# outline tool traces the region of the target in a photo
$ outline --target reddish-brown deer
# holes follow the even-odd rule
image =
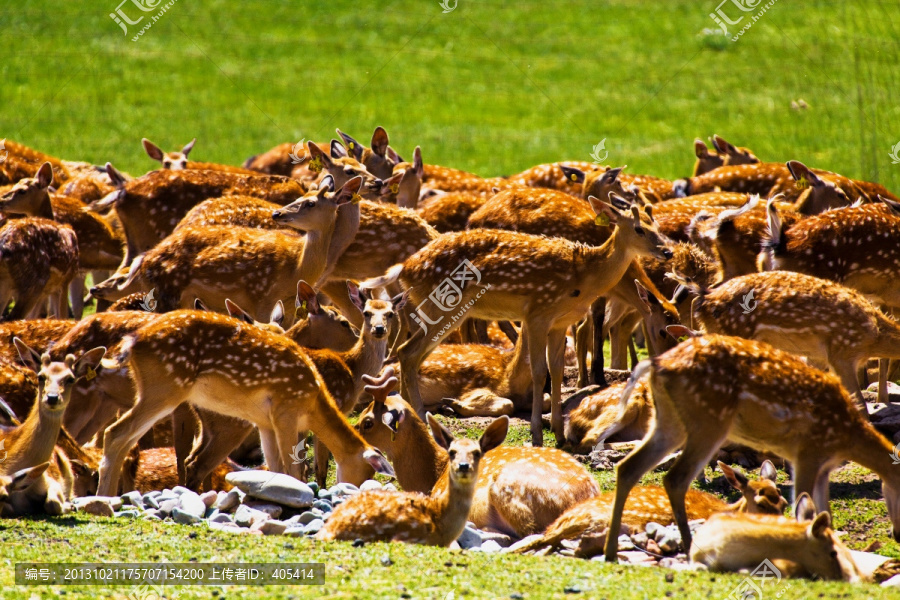
[[[489,452],[485,455],[468,518],[479,528],[488,528],[519,537],[539,532],[570,507],[599,493],[598,485],[583,466],[562,450],[546,448],[500,447]],[[375,400],[361,413],[357,427],[365,440],[385,452],[395,466],[399,484],[406,490],[427,493],[446,493],[449,483],[447,468],[450,458],[445,450],[428,433],[428,429],[409,404],[398,395],[388,395],[396,381],[389,366],[377,381],[368,377],[368,389]]]
[[[594,300],[617,283],[633,259],[640,255],[664,257],[671,254],[649,213],[642,214],[635,205],[623,211],[592,197],[589,201],[600,219],[617,226],[603,246],[585,246],[560,238],[548,238],[512,232],[479,229],[443,235],[401,264],[393,266],[385,276],[366,282],[364,288],[382,287],[398,280],[410,293],[414,311],[411,316],[421,328],[399,350],[402,372],[402,391],[420,413],[423,409],[417,374],[420,363],[438,344],[443,336],[459,327],[463,321],[451,309],[462,310],[467,318],[503,319],[523,322],[523,332],[530,355],[533,382],[532,443],[542,447],[542,393],[549,362],[552,388],[551,399],[551,420],[558,443],[564,440],[560,403],[566,329],[583,317]]]
[[[685,500],[685,507],[689,520],[706,519],[718,513],[782,515],[788,503],[781,495],[776,485],[776,471],[772,462],[766,461],[760,470],[759,480],[751,481],[742,473],[721,462],[717,464],[730,485],[742,494],[735,503],[727,504],[714,495],[697,490],[688,490]],[[610,532],[609,525],[610,515],[615,499],[615,492],[607,492],[579,503],[571,508],[549,525],[542,537],[516,549],[520,553],[545,549],[549,551],[560,547],[563,540],[579,540],[576,556],[588,558],[601,552],[606,538]],[[667,525],[675,523],[674,515],[665,490],[658,486],[640,486],[633,489],[624,508],[621,527],[633,532],[643,531],[649,522]]]
[[[337,134],[341,137],[349,155],[364,166],[375,177],[385,180],[391,177],[395,166],[401,162],[395,153],[390,152],[388,135],[383,127],[377,126],[373,133],[370,147],[366,147],[347,134],[337,130]]]
[[[775,453],[792,463],[795,494],[810,492],[819,505],[827,509],[829,473],[844,460],[851,460],[879,474],[895,537],[900,539],[900,474],[891,463],[893,444],[879,434],[858,410],[836,376],[811,368],[799,358],[761,342],[719,335],[705,335],[691,338],[662,355],[639,364],[633,374],[633,383],[649,372],[656,417],[653,427],[638,447],[618,464],[615,503],[609,529],[618,532],[627,496],[639,479],[671,451],[682,446],[682,452],[663,480],[685,547],[690,548],[691,534],[683,501],[691,482],[723,443],[730,440]],[[617,537],[607,536],[605,551],[607,561],[617,560]],[[627,386],[621,402],[625,403],[634,385]]]
[[[695,154],[697,158],[693,172],[692,177],[701,175],[725,165],[755,164],[761,162],[749,149],[737,147],[717,135],[713,135],[714,152],[711,153],[703,140],[695,139],[694,144]]]
[[[801,568],[807,576],[819,579],[859,582],[862,578],[850,550],[841,542],[837,534],[831,528],[831,519],[827,510],[816,514],[816,506],[805,492],[799,496],[795,504],[795,519],[762,514],[719,513],[712,516],[697,532],[691,552],[691,561],[703,564],[713,571],[738,571],[742,569],[753,569],[765,561],[780,563],[786,561]]]
[[[254,175],[256,172],[240,167],[222,164],[192,161],[187,158],[196,141],[196,137],[179,151],[166,153],[146,138],[142,138],[142,145],[145,151],[150,158],[160,163],[163,169],[178,170],[190,169],[201,170],[211,170]]]
[[[506,437],[509,421],[507,417],[500,417],[490,424],[477,442],[466,438],[456,438],[429,413],[427,417],[437,444],[447,452],[450,458],[447,468],[448,487],[434,491],[428,496],[414,492],[367,491],[353,496],[337,507],[315,538],[324,541],[339,540],[394,541],[439,546],[448,546],[459,537],[465,527],[484,455],[501,444]]]
[[[292,341],[239,320],[213,313],[194,311],[177,311],[162,316],[126,339],[119,361],[130,365],[137,390],[137,399],[133,408],[106,430],[98,493],[106,495],[116,489],[126,451],[158,420],[186,401],[196,407],[252,422],[259,430],[267,466],[273,471],[299,475],[299,465],[291,464],[290,458],[300,431],[312,430],[331,449],[336,458],[339,480],[358,484],[371,476],[374,470],[391,475],[392,469],[383,456],[367,444],[348,424],[307,354]]]

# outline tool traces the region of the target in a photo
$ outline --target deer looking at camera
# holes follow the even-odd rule
[[[259,429],[266,463],[270,470],[298,476],[300,467],[290,461],[300,431],[313,430],[334,453],[338,467],[338,480],[358,484],[371,476],[374,470],[390,475],[394,473],[382,455],[370,447],[348,424],[307,354],[292,341],[239,320],[214,313],[195,311],[177,311],[163,315],[125,340],[118,362],[130,364],[137,391],[135,406],[106,430],[98,493],[107,494],[116,489],[125,453],[158,420],[186,401],[196,407],[252,422]]]
[[[893,444],[879,434],[853,404],[851,398],[835,376],[810,367],[799,358],[760,342],[719,335],[704,335],[688,339],[664,354],[638,364],[620,402],[626,403],[635,382],[648,372],[656,413],[652,429],[637,448],[618,464],[615,503],[610,521],[610,531],[618,531],[627,497],[634,485],[667,454],[682,446],[682,453],[664,477],[664,484],[686,548],[690,548],[691,534],[684,505],[685,495],[691,482],[722,444],[729,440],[778,454],[793,464],[794,493],[810,492],[819,506],[828,507],[828,474],[843,461],[852,460],[880,475],[895,538],[900,538],[900,471],[891,465]],[[606,561],[616,561],[617,537],[607,536],[605,551]]]
[[[685,507],[689,520],[708,519],[711,515],[720,513],[781,515],[788,503],[781,495],[776,485],[776,471],[772,462],[766,461],[761,467],[759,480],[751,481],[742,473],[721,462],[717,464],[730,485],[742,495],[735,503],[727,504],[712,494],[696,490],[688,490],[685,500]],[[542,537],[516,550],[520,553],[544,549],[551,550],[558,548],[563,540],[579,540],[576,556],[589,557],[601,552],[606,538],[609,533],[609,519],[615,498],[615,492],[608,492],[579,503],[564,513],[547,528]],[[622,525],[630,531],[643,531],[649,522],[667,525],[674,523],[674,515],[665,490],[658,486],[640,486],[634,488],[629,496],[623,512]]]
[[[542,531],[558,516],[575,504],[598,493],[600,488],[582,465],[565,452],[555,449],[504,446],[490,451],[483,458],[481,473],[468,518],[479,528],[490,528],[518,538]],[[361,413],[357,427],[364,439],[387,454],[394,464],[400,485],[406,490],[435,494],[448,487],[447,465],[450,459],[447,453],[428,433],[428,429],[409,404],[398,395],[387,395],[396,383],[392,368],[388,367],[377,380],[367,377],[367,389],[375,400]]]
[[[146,138],[142,138],[142,145],[145,151],[150,158],[160,163],[163,169],[176,170],[190,169],[195,170],[210,170],[250,175],[256,175],[256,172],[240,167],[216,163],[200,162],[189,160],[188,155],[194,146],[197,138],[193,139],[178,152],[164,152],[152,142]]]
[[[506,437],[509,422],[508,417],[500,417],[490,424],[477,442],[466,438],[457,438],[428,413],[427,417],[436,443],[448,452],[449,462],[446,470],[449,484],[446,489],[437,490],[429,496],[414,492],[368,491],[353,496],[337,507],[322,529],[316,535],[316,539],[326,541],[341,540],[394,541],[447,547],[458,538],[464,529],[475,492],[484,455],[500,445]]]

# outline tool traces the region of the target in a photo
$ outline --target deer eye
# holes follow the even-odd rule
[[[475,459],[479,459],[481,456],[481,452],[476,450],[476,451],[473,452],[473,456]]]
[[[456,457],[457,453],[457,451],[453,449],[450,449],[448,453],[450,458],[453,459]]]
[[[48,380],[47,379],[46,375],[40,374],[37,377],[37,378],[40,383],[44,383]]]
[[[836,558],[838,557],[838,553],[836,550],[832,550],[830,554],[832,558]]]
[[[311,200],[307,200],[309,201],[304,202],[303,206],[309,208],[315,206],[315,202]]]
[[[394,313],[388,313],[385,315],[387,319],[391,319],[395,316]]]
[[[635,232],[639,235],[644,236],[646,232],[645,231],[643,228],[639,227],[635,227]]]
[[[73,384],[76,380],[73,376],[68,376],[70,377],[66,377],[63,381],[64,384],[69,385]]]
[[[343,170],[345,174],[349,175],[353,175],[354,173],[354,169],[351,167],[345,167]]]
[[[364,317],[368,319],[372,317],[374,315],[371,313],[372,312],[366,311],[362,314],[364,314]]]
[[[372,428],[375,422],[371,419],[365,419],[363,422],[363,428],[364,430],[368,430]]]

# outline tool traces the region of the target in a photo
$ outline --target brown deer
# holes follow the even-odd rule
[[[66,492],[65,483],[58,478],[68,476],[71,480],[71,472],[65,473],[60,468],[65,469],[65,457],[55,452],[53,460],[6,475],[0,475],[0,518],[9,518],[27,515],[44,513],[56,516],[68,512],[71,508],[69,501],[71,494]],[[54,469],[56,477],[50,473]]]
[[[485,455],[469,515],[476,527],[493,529],[516,537],[521,537],[539,532],[570,507],[599,493],[598,485],[583,466],[563,451],[547,448],[499,447]],[[395,466],[399,484],[406,490],[425,493],[445,493],[449,485],[447,467],[451,457],[428,433],[426,425],[399,395],[388,395],[396,381],[389,367],[377,381],[368,377],[366,390],[373,394],[374,401],[361,413],[357,426],[364,439],[385,452]]]
[[[389,136],[383,127],[377,126],[373,133],[370,147],[366,147],[347,134],[337,130],[338,134],[343,141],[349,155],[364,166],[375,177],[385,180],[392,176],[395,166],[403,161],[389,148]]]
[[[609,167],[583,161],[563,161],[565,162],[543,164],[537,165],[517,174],[510,176],[508,180],[511,184],[527,187],[547,188],[568,193],[575,196],[581,195],[583,187],[581,182],[571,179],[571,174],[566,169],[576,169],[584,173],[605,172]]]
[[[765,561],[780,563],[784,561],[803,570],[804,574],[817,579],[859,582],[862,578],[850,550],[841,542],[838,536],[831,528],[831,519],[827,510],[816,514],[816,506],[805,492],[799,496],[795,504],[795,519],[763,514],[720,513],[713,515],[697,532],[691,552],[691,561],[705,565],[712,571],[738,571],[742,569],[753,569]]]
[[[574,167],[559,165],[561,169],[570,182],[583,185],[580,195],[586,199],[590,194],[603,199],[608,199],[610,190],[628,199],[642,204],[655,203],[674,197],[672,190],[672,182],[667,180],[645,175],[632,175],[624,172],[625,167],[596,169],[586,172]]]
[[[166,153],[146,138],[142,138],[142,145],[145,151],[150,158],[160,163],[163,169],[176,170],[192,169],[197,170],[212,170],[251,175],[255,176],[256,172],[240,167],[229,165],[214,163],[192,161],[187,158],[196,141],[196,137],[179,151]]]
[[[50,315],[60,319],[68,317],[68,288],[78,272],[79,247],[75,232],[69,227],[44,218],[23,218],[9,221],[0,226],[0,317],[4,313],[10,302],[15,302],[7,318],[14,320],[25,319],[35,316],[45,301],[50,300]]]
[[[67,162],[8,139],[4,139],[5,162],[0,163],[0,185],[13,184],[21,179],[31,177],[45,163],[49,163],[52,168],[52,174],[53,184],[58,188],[72,177]]]
[[[448,192],[465,192],[470,194],[491,197],[498,191],[516,185],[503,178],[483,178],[475,174],[451,168],[436,165],[426,164],[423,169],[422,185],[427,189]]]
[[[117,268],[123,257],[122,239],[105,220],[85,209],[86,205],[71,197],[48,193],[52,177],[51,163],[43,163],[35,177],[21,180],[8,192],[0,198],[0,211],[52,220],[71,227],[78,241],[78,267],[81,272],[71,285],[72,306],[75,317],[80,318],[83,311],[84,275],[86,271],[105,271]]]
[[[305,238],[276,231],[221,226],[180,229],[131,265],[126,281],[121,282],[124,272],[91,289],[92,296],[112,300],[137,291],[155,291],[160,312],[193,306],[194,298],[200,298],[206,305],[219,309],[224,308],[224,300],[229,297],[260,320],[269,316],[275,302],[293,300],[295,282],[302,279],[316,281],[326,270],[328,257],[333,246],[344,247],[353,239],[353,221],[359,210],[342,211],[340,223],[338,217],[339,206],[350,203],[358,191],[360,179],[353,179],[337,192],[331,191],[330,178],[326,178],[318,190],[310,192],[298,201],[271,214],[275,220],[307,231]],[[293,321],[293,314],[286,316],[289,323]],[[334,234],[339,230],[342,234],[336,238]]]
[[[781,515],[788,503],[781,495],[776,485],[776,471],[772,462],[766,461],[761,468],[759,480],[751,481],[742,473],[721,462],[717,464],[730,485],[742,495],[735,503],[728,504],[711,494],[697,490],[688,490],[685,499],[685,507],[689,520],[707,519],[718,513],[739,514],[762,514]],[[517,554],[545,549],[551,551],[560,547],[563,540],[579,540],[576,556],[588,558],[601,552],[606,538],[610,534],[609,523],[610,515],[615,499],[615,492],[608,492],[583,501],[569,509],[548,526],[542,537],[516,549]],[[621,524],[631,532],[643,531],[649,522],[667,525],[674,523],[674,515],[665,490],[658,486],[638,486],[633,489],[625,505]]]
[[[488,201],[489,197],[463,192],[439,192],[419,204],[416,210],[419,216],[423,218],[427,223],[440,233],[465,230],[471,216]]]
[[[624,410],[620,406],[620,399],[626,384],[623,382],[612,385],[585,398],[568,413],[565,423],[566,449],[577,454],[587,454],[599,444],[605,442],[641,440],[651,428],[654,416],[653,402],[647,381],[643,379],[637,382]]]
[[[297,232],[289,226],[272,218],[272,214],[285,207],[269,201],[248,196],[227,196],[220,198],[214,198],[204,201],[192,208],[178,224],[174,231],[186,228],[224,225],[240,227],[275,230],[282,232]]]
[[[250,157],[243,163],[243,167],[260,173],[290,177],[306,182],[311,183],[319,178],[320,172],[313,173],[304,168],[309,164],[309,155],[306,145],[302,144],[282,143],[263,153]],[[330,144],[322,143],[317,146],[324,151],[329,152]]]
[[[466,438],[456,438],[429,413],[427,417],[437,444],[447,452],[450,458],[447,470],[448,487],[436,490],[429,496],[414,492],[367,491],[353,496],[337,507],[322,529],[316,535],[316,539],[326,541],[341,540],[394,541],[447,547],[458,538],[464,529],[475,492],[484,455],[501,444],[506,437],[509,422],[508,417],[500,417],[490,424],[477,442]]]
[[[380,194],[382,201],[395,204],[399,207],[413,210],[417,209],[421,188],[421,183],[424,171],[420,147],[417,146],[414,151],[414,159],[412,163],[403,162],[396,165],[391,176],[382,182]]]
[[[336,186],[341,186],[352,178],[359,177],[364,181],[359,194],[365,199],[375,201],[379,200],[382,187],[382,180],[371,174],[362,163],[347,154],[347,150],[338,141],[332,140],[330,155],[311,142],[307,143],[310,159],[307,168],[312,171],[317,172],[325,171],[333,177]]]
[[[415,309],[411,316],[422,328],[399,348],[403,392],[419,413],[424,411],[416,375],[421,362],[438,344],[443,336],[459,327],[463,321],[449,309],[463,306],[466,318],[504,319],[523,322],[523,335],[529,351],[533,380],[532,441],[535,446],[542,446],[542,391],[550,360],[551,390],[551,420],[558,443],[563,441],[563,424],[560,410],[562,374],[566,329],[583,317],[594,300],[617,283],[633,259],[640,255],[668,257],[667,240],[659,234],[649,212],[642,215],[635,205],[624,212],[592,196],[590,203],[601,220],[617,226],[603,246],[585,246],[560,238],[548,238],[513,232],[479,229],[443,235],[401,264],[393,266],[385,276],[366,282],[364,288],[382,287],[398,280],[408,290]],[[435,289],[453,293],[429,296]]]
[[[883,492],[894,529],[894,538],[900,537],[900,473],[891,464],[893,444],[879,434],[858,410],[836,377],[808,366],[799,358],[760,342],[719,335],[705,335],[688,339],[659,357],[640,363],[631,376],[635,382],[648,372],[657,416],[652,429],[637,448],[618,464],[615,503],[609,530],[618,532],[627,495],[642,476],[673,450],[682,447],[682,453],[663,479],[685,547],[690,548],[691,536],[683,501],[690,483],[724,442],[730,440],[775,453],[793,464],[794,493],[811,492],[818,505],[827,508],[829,472],[844,460],[851,460],[877,473],[882,479]],[[605,551],[606,561],[616,561],[617,537],[607,536]],[[624,390],[622,402],[626,402],[634,385],[630,385]]]
[[[864,408],[865,404],[856,374],[870,357],[887,358],[900,358],[900,326],[857,292],[834,282],[799,273],[784,271],[771,271],[737,277],[711,290],[690,282],[686,283],[697,296],[693,303],[693,322],[708,332],[759,340],[786,351],[806,356],[817,364],[828,364],[854,399]],[[837,323],[834,315],[841,315]]]
[[[293,342],[284,337],[219,314],[199,311],[176,311],[163,315],[125,340],[119,362],[130,364],[137,391],[137,399],[133,408],[106,430],[104,438],[104,458],[100,468],[99,494],[107,494],[116,489],[125,453],[157,421],[183,403],[251,422],[259,429],[267,466],[273,471],[299,475],[299,466],[289,461],[300,431],[313,430],[336,456],[338,480],[358,484],[371,476],[374,471],[392,475],[392,469],[382,455],[367,444],[348,424],[307,354]]]
[[[725,165],[755,164],[761,161],[747,148],[736,147],[716,134],[712,136],[714,150],[712,154],[703,140],[695,139],[694,144],[695,154],[697,158],[692,176],[693,178]]]
[[[243,195],[256,197],[283,205],[305,194],[305,189],[297,182],[288,178],[276,176],[248,175],[215,171],[187,170],[157,170],[132,180],[127,180],[108,162],[105,168],[117,190],[90,206],[93,210],[102,212],[114,207],[121,222],[127,243],[122,265],[131,265],[136,257],[152,248],[170,234],[190,209],[204,200],[227,195]]]

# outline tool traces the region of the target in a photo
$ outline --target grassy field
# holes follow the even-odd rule
[[[851,176],[879,181],[900,192],[900,165],[892,164],[891,150],[900,140],[900,29],[896,1],[778,1],[735,43],[711,34],[716,1],[563,0],[559,2],[462,0],[446,14],[436,1],[274,3],[179,0],[135,42],[131,39],[151,18],[130,2],[67,3],[33,0],[0,11],[0,138],[13,139],[69,160],[109,161],[136,175],[154,167],[139,145],[143,136],[170,150],[198,137],[192,159],[237,163],[280,142],[332,138],[336,126],[365,141],[376,124],[386,127],[396,148],[407,157],[420,144],[425,160],[491,175],[511,174],[538,163],[567,159],[590,160],[593,147],[604,140],[608,164],[628,164],[629,171],[673,178],[688,175],[693,162],[691,140],[717,133],[756,152],[764,160],[796,159]],[[33,560],[172,561],[320,561],[328,564],[326,588],[267,588],[264,594],[245,589],[175,588],[178,598],[239,597],[425,598],[552,597],[629,598],[726,598],[741,577],[687,573],[632,569],[558,558],[514,558],[399,546],[316,545],[300,539],[237,537],[178,526],[74,517],[0,523],[0,597],[47,597],[60,589],[12,587],[14,563]],[[870,474],[851,467],[840,471],[833,488],[835,520],[855,549],[875,540],[887,542],[882,552],[900,558],[900,546],[891,542],[879,486]],[[780,598],[890,597],[878,589],[793,581],[778,592]],[[66,598],[127,597],[132,589],[68,588]],[[131,20],[147,15],[125,33],[109,15],[119,7]],[[610,473],[597,473],[605,490],[613,488]],[[730,3],[721,7],[733,20],[741,13]],[[515,428],[512,442],[523,443],[526,429]],[[806,101],[807,110],[791,110],[792,100]]]

